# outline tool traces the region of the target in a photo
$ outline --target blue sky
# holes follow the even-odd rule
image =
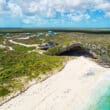
[[[78,27],[84,27],[103,28],[110,28],[110,0],[0,0],[0,27]]]

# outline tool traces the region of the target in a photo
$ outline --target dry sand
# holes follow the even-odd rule
[[[92,91],[94,91],[94,89],[99,81],[103,76],[103,74],[109,69],[106,69],[100,66],[89,59],[82,57],[80,57],[77,59],[69,61],[63,70],[52,76],[46,80],[29,88],[28,90],[15,98],[6,103],[2,106],[1,105],[0,110],[83,110],[83,107],[87,104],[86,99],[89,99],[89,97]]]

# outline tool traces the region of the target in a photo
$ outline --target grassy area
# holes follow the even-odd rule
[[[15,51],[24,52],[32,51],[33,50],[37,48],[33,47],[27,47],[15,44],[10,43],[7,39],[6,44],[6,46],[8,46],[12,47]]]
[[[56,42],[60,45],[61,45],[65,46],[70,45],[70,44],[75,42],[75,39],[70,39],[72,38],[68,37],[69,36],[62,32],[60,33],[59,34],[59,35],[51,37],[44,37],[45,41],[45,42],[52,41]]]
[[[50,36],[46,36],[46,34],[44,34],[44,36],[39,37],[35,36],[37,37],[30,37],[32,38],[21,40],[23,39],[15,39],[16,42],[20,42],[26,44],[41,44],[45,42],[53,41],[58,43],[59,44],[64,45],[68,45],[72,42],[75,42],[74,39],[72,39],[63,33],[62,32],[57,35]],[[32,36],[34,34],[30,35]]]
[[[0,44],[3,44],[3,36],[0,36]]]
[[[94,44],[99,45],[106,46],[110,46],[110,41],[109,43],[110,39],[110,34],[83,34],[81,38],[81,36],[74,39],[76,39],[76,40],[81,42],[84,43]]]
[[[52,56],[42,55],[42,56],[38,54],[34,53],[17,52],[4,52],[4,51],[0,53],[0,68],[3,68],[0,71],[0,96],[2,96],[7,95],[7,94],[15,91],[23,87],[23,85],[25,84],[21,83],[30,80],[34,79],[32,78],[37,78],[39,75],[44,74],[57,68],[61,68],[62,64],[63,66],[64,57]],[[3,93],[3,91],[7,91]],[[20,81],[23,80],[25,81]]]
[[[11,45],[14,50],[17,51],[27,51],[25,52],[30,51],[31,51],[35,49],[35,47],[28,47],[17,45],[13,44],[15,45]]]
[[[92,34],[73,32],[67,32],[69,33],[63,32],[59,32],[59,34],[55,36],[51,36],[35,37],[28,39],[24,40],[20,40],[14,39],[20,36],[24,36],[26,37],[25,33],[14,33],[8,36],[12,38],[7,38],[7,36],[5,33],[3,37],[0,37],[0,43],[2,43],[4,38],[5,40],[6,38],[6,46],[10,46],[15,50],[13,51],[9,51],[9,49],[0,49],[0,97],[5,96],[18,90],[22,89],[27,82],[35,78],[37,78],[41,75],[47,74],[49,72],[62,67],[63,63],[66,59],[68,57],[60,56],[55,56],[56,53],[63,50],[66,47],[71,44],[74,43],[80,42],[84,46],[87,48],[88,48],[88,44],[92,46],[95,45],[100,47],[100,49],[97,49],[93,50],[96,54],[100,55],[100,51],[101,51],[104,49],[102,48],[103,46],[105,51],[105,49],[110,49],[110,42],[109,44],[110,38],[110,34]],[[8,39],[12,39],[22,43],[29,44],[40,44],[51,41],[58,43],[58,45],[54,47],[49,49],[45,54],[40,55],[39,53],[35,52],[28,53],[30,52],[27,52],[36,49],[33,47],[26,47],[13,44],[8,41]],[[110,56],[110,50],[108,53],[108,56]],[[34,33],[30,34],[33,35]]]
[[[43,38],[33,37],[32,38],[26,39],[16,39],[13,41],[20,42],[26,44],[41,44],[43,42],[42,39]]]
[[[17,36],[16,32],[15,34],[12,35],[11,34],[11,38],[7,38],[7,37],[5,34],[4,37],[0,37],[0,40],[2,43],[5,38],[7,48],[9,46],[11,46],[14,50],[15,51],[10,51],[6,48],[4,49],[0,49],[0,97],[5,96],[9,94],[17,91],[18,90],[22,89],[26,83],[34,78],[38,78],[41,75],[46,74],[46,73],[62,67],[64,60],[65,62],[65,57],[53,56],[44,55],[40,55],[36,52],[29,53],[27,52],[35,49],[35,47],[26,47],[18,45],[13,44],[8,41],[8,39],[15,39]],[[37,43],[41,41],[40,38],[37,38],[36,37],[26,40],[22,40],[22,43],[30,44]],[[23,36],[25,35],[22,33],[20,34],[19,32],[18,36]],[[45,40],[45,36],[43,39]],[[10,37],[9,35],[8,37]],[[15,35],[15,38],[14,36]]]

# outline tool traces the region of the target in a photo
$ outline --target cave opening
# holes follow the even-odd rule
[[[93,54],[92,54],[86,49],[80,46],[74,46],[70,48],[69,48],[65,51],[61,53],[60,52],[60,56],[79,56],[77,57],[82,56],[93,58],[94,58]]]

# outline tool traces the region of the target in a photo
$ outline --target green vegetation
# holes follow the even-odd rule
[[[37,37],[32,37],[28,39],[22,39],[24,40],[20,39],[15,39],[16,42],[20,42],[26,44],[41,44],[45,42],[53,41],[56,42],[61,45],[70,45],[68,44],[72,43],[76,41],[73,39],[72,39],[63,33],[59,33],[59,35],[50,36],[46,36],[46,34],[43,35],[45,36],[39,37],[35,36]],[[37,35],[37,33],[35,34],[32,33],[31,36],[36,35]],[[24,36],[24,35],[23,34],[23,36]]]
[[[0,88],[0,96],[4,96],[10,93],[10,91],[6,88],[2,86]]]
[[[36,37],[31,37],[33,38],[25,39],[17,39],[14,41],[19,42],[26,44],[39,44],[43,43],[42,40],[42,38]]]
[[[0,95],[2,96],[7,95],[7,94],[15,91],[23,87],[24,83],[26,83],[28,81],[34,79],[32,78],[37,78],[38,76],[42,74],[46,74],[47,72],[52,71],[57,68],[61,68],[62,64],[63,66],[64,57],[52,56],[42,55],[42,56],[36,53],[32,53],[18,52],[13,51],[7,52],[2,51],[0,54],[0,86],[1,87],[0,91]],[[5,91],[4,93],[2,92]],[[4,89],[5,88],[7,89]]]
[[[46,53],[48,55],[56,55],[61,52],[62,47],[60,46],[56,46],[54,47],[49,49]]]
[[[104,58],[106,57],[106,61],[110,61],[107,59],[110,59],[108,56],[110,56],[110,51],[108,51],[110,48],[110,42],[109,44],[110,38],[110,34],[95,34],[85,33],[71,32],[65,33],[67,32],[59,32],[59,34],[54,36],[46,36],[46,33],[44,36],[40,37],[35,36],[28,39],[17,39],[15,38],[23,37],[27,37],[25,33],[12,33],[8,35],[5,33],[4,32],[2,36],[0,36],[0,43],[8,47],[6,48],[0,48],[0,97],[3,96],[5,96],[11,93],[15,92],[24,88],[24,87],[28,82],[29,81],[35,78],[40,78],[41,76],[46,74],[57,69],[60,69],[63,65],[64,61],[68,60],[67,59],[67,57],[61,56],[55,56],[59,53],[63,51],[69,46],[74,43],[81,43],[84,47],[90,51],[95,52],[104,62]],[[26,44],[40,44],[52,41],[58,44],[54,47],[50,48],[46,51],[43,52],[46,54],[41,54],[38,52],[43,50],[40,50],[40,48],[34,52],[29,53],[29,51],[34,50],[35,50],[35,47],[27,47],[21,46],[16,44],[16,45],[9,42],[10,39],[14,40],[14,41]],[[30,33],[28,36],[36,35],[38,33]],[[12,47],[15,50],[9,50],[8,46]],[[6,42],[6,44],[3,44],[4,39]],[[94,50],[93,48],[94,44],[96,48]],[[103,57],[100,57],[101,55],[99,54],[103,54]],[[102,51],[103,49],[104,51],[104,52]]]
[[[27,47],[15,44],[13,44],[8,41],[6,41],[6,46],[10,46],[11,47],[16,51],[22,52],[26,52],[31,51],[35,49],[35,47]]]
[[[59,33],[59,35],[51,37],[46,37],[45,35],[44,40],[45,42],[52,41],[56,42],[57,43],[62,46],[67,46],[71,44],[71,43],[75,43],[75,40],[70,38],[71,37],[67,37],[69,36],[64,33]]]
[[[17,45],[13,44],[15,45],[10,45],[12,46],[14,50],[19,51],[27,51],[25,52],[30,51],[35,49],[35,47],[28,47]]]
[[[3,38],[4,37],[0,36],[0,44],[4,43],[3,42]]]

